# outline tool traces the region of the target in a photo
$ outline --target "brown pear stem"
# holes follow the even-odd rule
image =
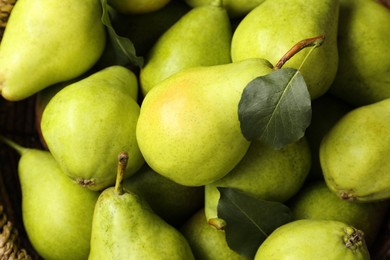
[[[115,191],[118,195],[122,195],[124,193],[123,186],[124,175],[126,167],[127,167],[128,159],[129,158],[127,152],[121,152],[118,156],[118,161],[117,174],[115,187]]]
[[[217,229],[218,230],[224,230],[226,226],[226,221],[224,219],[218,218],[212,218],[208,220],[208,224]]]
[[[321,35],[316,37],[310,38],[305,39],[297,43],[287,52],[282,57],[274,67],[273,70],[281,69],[284,64],[291,58],[296,54],[303,49],[307,47],[314,46],[318,47],[322,44],[325,38],[326,37]]]

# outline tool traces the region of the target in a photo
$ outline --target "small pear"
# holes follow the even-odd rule
[[[259,199],[282,202],[286,201],[298,192],[302,186],[310,170],[311,160],[310,150],[306,139],[302,138],[296,142],[290,144],[278,150],[274,149],[256,141],[252,142],[246,154],[236,167],[224,177],[212,183],[205,186],[205,213],[208,220],[214,218],[218,217],[217,211],[220,194],[217,187],[235,188],[249,195]]]
[[[260,246],[255,256],[254,260],[265,260],[276,259],[281,260],[285,259],[294,260],[311,259],[342,260],[370,260],[369,252],[365,243],[365,238],[363,232],[354,227],[339,221],[305,219],[303,220],[296,220],[283,225],[272,232]]]
[[[390,29],[390,13],[388,8],[377,1],[369,0],[340,0],[340,19],[338,31],[339,65],[335,80],[328,92],[330,92],[354,106],[361,106],[376,102],[390,97],[390,90],[389,86],[390,78],[390,53],[389,49],[390,43],[390,37],[386,37]]]
[[[225,231],[217,229],[208,223],[205,217],[204,209],[202,208],[190,217],[180,230],[183,234],[187,240],[192,249],[194,255],[196,259],[203,260],[249,260],[249,258],[241,255],[231,249],[228,245],[226,239]]]
[[[135,74],[123,66],[111,66],[97,72],[62,89],[52,97],[43,112],[41,122],[41,131],[48,148],[65,173],[81,185],[94,190],[101,190],[115,183],[115,174],[116,156],[120,150],[127,149],[131,154],[126,173],[126,177],[132,175],[143,165],[144,161],[137,144],[135,133],[140,108],[134,97],[137,92],[138,84]]]
[[[230,18],[241,18],[243,17],[260,4],[264,2],[266,0],[223,0],[222,3],[223,7],[226,8]],[[185,0],[186,3],[190,6],[194,8],[199,6],[211,4],[213,2],[215,2],[215,0]]]
[[[343,222],[353,226],[364,232],[366,242],[369,247],[376,239],[382,226],[383,221],[390,201],[384,201],[360,203],[342,200],[328,188],[326,184],[322,179],[318,181],[306,183],[298,193],[286,204],[291,210],[296,219],[315,219],[334,220]]]
[[[64,174],[51,154],[47,151],[34,148],[25,148],[8,139],[0,137],[1,141],[5,142],[13,148],[21,155],[18,164],[18,175],[20,182],[22,195],[22,199],[21,203],[23,224],[27,234],[28,238],[36,252],[45,259],[86,259],[89,253],[93,212],[99,193],[81,187],[72,181]]]
[[[15,101],[24,99],[51,85],[64,81],[70,80],[82,74],[88,70],[97,62],[104,50],[106,38],[104,26],[101,21],[102,10],[100,2],[95,0],[78,1],[76,2],[67,0],[61,1],[39,0],[34,1],[24,0],[18,0],[11,13],[0,47],[0,92],[5,99]]]
[[[225,9],[217,3],[203,6],[192,9],[184,15],[163,34],[155,43],[147,55],[144,66],[140,72],[140,83],[142,92],[144,96],[158,83],[172,75],[186,68],[201,66],[206,66],[230,63],[230,47],[232,32],[229,18]]]
[[[148,93],[143,101],[136,131],[137,140],[141,151],[148,165],[156,172],[180,184],[190,186],[201,186],[215,181],[224,176],[235,167],[245,154],[250,144],[242,134],[237,111],[242,92],[246,85],[255,78],[271,72],[273,67],[269,62],[263,59],[248,59],[240,62],[219,65],[190,68],[177,73],[159,83]]]
[[[141,14],[154,12],[159,10],[164,7],[172,1],[170,0],[108,0],[108,4],[112,6],[117,10],[122,13],[127,14]]]
[[[194,259],[191,249],[187,241],[181,233],[175,228],[168,224],[155,214],[147,203],[141,196],[123,189],[123,178],[124,172],[129,156],[126,152],[120,152],[118,160],[118,172],[115,187],[110,187],[103,190],[99,197],[94,211],[91,238],[91,248],[89,256],[89,260],[114,259],[144,259],[189,260]]]
[[[338,27],[339,0],[319,0],[315,1],[297,0],[289,1],[287,5],[284,0],[266,0],[251,11],[242,19],[233,34],[231,50],[232,62],[254,57],[263,58],[269,60],[272,64],[276,64],[279,59],[292,44],[304,39],[321,35],[326,37],[321,47],[314,50],[301,68],[300,67],[310,50],[306,49],[293,57],[285,63],[285,67],[299,68],[306,82],[312,99],[314,99],[326,93],[330,87],[335,77],[338,66],[337,31]]]
[[[324,137],[320,145],[320,161],[325,180],[330,189],[337,194],[341,198],[347,200],[370,201],[390,198],[390,161],[388,157],[390,153],[390,98],[368,105],[355,108],[342,117],[327,133]]]
[[[175,227],[179,227],[198,210],[203,207],[204,199],[204,186],[196,187],[183,186],[157,173],[146,164],[144,166],[135,174],[124,180],[123,187],[127,190],[137,194],[145,199],[156,214],[157,214],[169,224]]]

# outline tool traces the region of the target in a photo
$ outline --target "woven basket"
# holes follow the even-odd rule
[[[21,194],[20,185],[17,173],[17,168],[19,156],[14,150],[8,148],[4,145],[0,145],[0,260],[7,259],[42,259],[36,252],[29,241],[23,225],[21,210]],[[35,95],[25,100],[16,102],[9,102],[0,97],[0,134],[10,138],[25,147],[43,149],[38,133],[35,127]],[[390,209],[377,239],[377,240],[370,249],[372,259],[377,260],[390,260]],[[10,13],[16,0],[0,0],[0,42]]]

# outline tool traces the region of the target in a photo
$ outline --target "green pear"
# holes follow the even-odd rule
[[[246,193],[251,196],[261,199],[266,200],[283,202],[289,199],[300,190],[310,170],[311,160],[310,150],[306,139],[304,138],[285,146],[278,150],[274,149],[256,141],[252,142],[246,154],[236,167],[225,176],[218,180],[205,186],[205,212],[207,220],[218,217],[217,211],[220,194],[217,187],[234,188]]]
[[[204,187],[191,187],[178,184],[157,173],[146,164],[135,174],[126,179],[123,184],[124,188],[141,196],[145,199],[156,214],[157,214],[169,224],[175,227],[179,227],[191,216],[198,210],[203,207],[204,199]]]
[[[143,165],[144,161],[137,144],[135,133],[140,108],[134,97],[138,87],[137,79],[133,72],[122,66],[111,66],[97,72],[81,80],[67,86],[54,95],[44,109],[41,121],[41,131],[48,148],[65,173],[81,185],[94,190],[100,190],[111,185],[115,182],[115,175],[116,155],[125,148],[131,155],[125,177],[132,175]]]
[[[327,133],[324,137],[320,145],[320,161],[325,180],[331,190],[337,194],[341,198],[347,200],[370,201],[390,198],[390,161],[388,157],[390,153],[390,98],[368,105],[358,107],[349,112],[340,119]]]
[[[96,204],[93,216],[89,260],[98,259],[144,259],[189,260],[194,259],[191,249],[187,241],[181,233],[175,228],[168,224],[155,213],[141,196],[123,189],[123,178],[124,172],[129,156],[126,152],[120,152],[118,160],[118,172],[115,187],[109,187],[102,191]]]
[[[86,259],[89,253],[93,213],[94,209],[99,193],[81,187],[72,181],[64,174],[51,154],[47,151],[34,148],[25,148],[8,139],[0,137],[1,141],[5,142],[13,148],[19,153],[20,157],[18,164],[18,175],[20,182],[22,195],[22,199],[21,203],[23,224],[27,234],[28,238],[36,252],[45,259]]]
[[[203,207],[190,217],[180,230],[187,240],[192,249],[195,259],[202,260],[250,260],[247,257],[240,255],[229,247],[226,240],[225,231],[217,229],[208,223],[205,217],[205,213]]]
[[[108,4],[112,6],[117,10],[122,13],[127,14],[139,14],[148,13],[152,12],[157,11],[166,6],[171,0],[108,0]]]
[[[67,0],[63,1],[38,0],[34,1],[18,0],[11,13],[0,47],[0,92],[5,99],[15,101],[24,99],[51,85],[77,77],[88,70],[97,62],[105,47],[105,28],[101,21],[102,10],[100,2],[95,0],[79,1],[75,2]]]
[[[340,0],[340,19],[338,31],[339,66],[334,83],[329,90],[329,92],[341,98],[352,105],[359,106],[370,104],[390,97],[390,90],[389,86],[390,78],[390,52],[388,51],[390,44],[390,38],[386,36],[390,30],[390,14],[389,9],[377,1],[373,0]]]
[[[145,56],[161,35],[166,31],[191,9],[188,5],[181,1],[172,1],[162,8],[156,11],[148,13],[125,15],[117,12],[111,17],[111,21],[117,33],[130,39],[134,45],[137,54],[141,56]]]
[[[186,68],[201,66],[206,66],[230,63],[230,47],[232,32],[229,17],[225,9],[217,3],[191,9],[166,31],[156,42],[146,56],[145,65],[141,68],[139,77],[142,92],[144,96],[158,83],[172,75]]]
[[[260,4],[266,0],[222,0],[223,7],[226,8],[230,18],[239,18],[243,17]],[[192,8],[210,4],[216,0],[185,0],[185,1],[189,6],[194,7]]]
[[[343,222],[353,226],[364,232],[366,242],[368,246],[372,245],[378,235],[382,225],[389,202],[387,201],[360,203],[353,202],[342,200],[335,195],[327,186],[323,180],[313,182],[309,182],[289,201],[287,205],[291,210],[296,219],[314,219],[335,220]]]
[[[354,227],[339,221],[305,219],[303,220],[296,220],[283,225],[272,232],[260,246],[255,256],[254,260],[286,259],[293,260],[311,259],[326,260],[369,260],[370,256],[365,241],[364,233]]]
[[[266,0],[255,8],[244,17],[239,24],[233,34],[231,46],[231,54],[233,62],[249,58],[257,57],[269,60],[272,64],[276,64],[279,59],[292,44],[298,42],[302,39],[323,35],[326,38],[320,48],[315,49],[307,59],[302,67],[300,68],[310,49],[303,50],[285,63],[285,67],[299,68],[305,80],[312,100],[324,94],[330,87],[335,77],[338,65],[337,32],[339,8],[338,0],[319,0],[315,1],[297,0],[289,1],[288,5],[284,0]]]
[[[327,93],[312,102],[312,116],[310,124],[306,130],[305,135],[308,141],[310,148],[311,153],[312,163],[308,179],[313,180],[318,180],[323,179],[323,175],[319,159],[319,148],[323,137],[340,118],[353,109],[354,108],[344,101],[328,93]]]
[[[234,168],[244,156],[249,147],[250,142],[242,135],[237,111],[242,92],[248,83],[257,77],[271,72],[273,67],[269,62],[263,59],[248,59],[244,61],[228,64],[190,68],[175,74],[155,86],[146,96],[141,105],[141,109],[136,131],[136,135],[140,149],[148,165],[156,172],[180,184],[190,186],[201,186],[215,181],[221,178]]]

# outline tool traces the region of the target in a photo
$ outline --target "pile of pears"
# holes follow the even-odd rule
[[[11,13],[0,46],[0,97],[16,104],[33,97],[35,104],[35,125],[41,148],[26,147],[0,132],[0,142],[19,156],[18,174],[22,193],[22,219],[28,238],[38,254],[45,259],[266,259],[370,259],[375,257],[375,246],[388,212],[390,193],[390,40],[390,10],[381,2],[374,0],[292,0],[287,4],[282,0],[88,0],[80,1],[18,0]],[[245,87],[255,79],[273,73],[282,58],[284,68],[297,69],[304,78],[311,105],[311,122],[299,139],[277,148],[256,140],[249,140],[243,135],[238,114],[238,105]],[[282,203],[288,207],[294,219],[277,227],[250,253],[236,250],[224,228],[229,227],[229,219],[222,219],[219,204],[221,187],[238,190],[255,199]],[[304,48],[284,59],[303,40],[319,36],[324,40],[317,49]]]

